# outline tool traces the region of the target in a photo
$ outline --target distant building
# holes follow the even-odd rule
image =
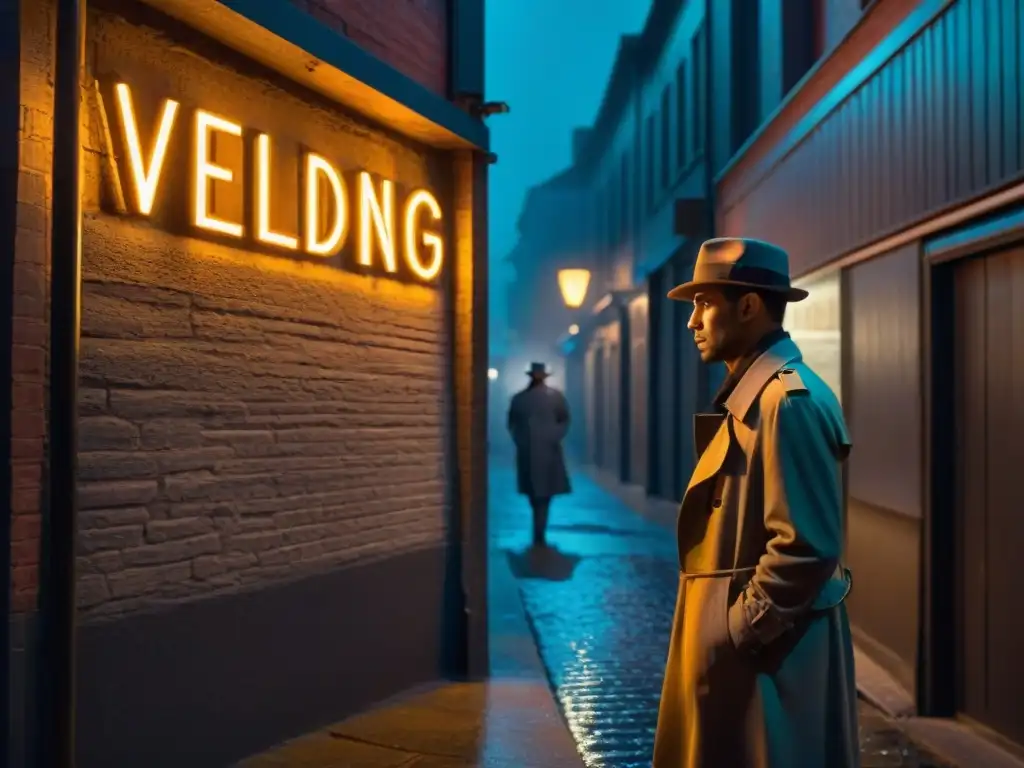
[[[665,300],[667,288],[689,277],[697,244],[709,234],[762,237],[787,247],[798,284],[812,292],[809,301],[790,308],[785,325],[843,401],[855,443],[847,474],[849,501],[847,558],[857,584],[849,601],[858,646],[903,688],[907,708],[935,716],[963,715],[1012,745],[1024,746],[1024,713],[1018,705],[1024,680],[1024,629],[1010,607],[1019,549],[1024,545],[1019,512],[1024,501],[1013,475],[1024,462],[1019,432],[1024,426],[1024,329],[1020,311],[1024,270],[1024,149],[1022,124],[1024,13],[1017,2],[981,4],[969,0],[782,2],[656,0],[641,35],[624,38],[600,111],[575,166],[592,199],[596,263],[608,289],[593,294],[583,332],[562,349],[585,370],[579,394],[585,404],[589,459],[658,496],[679,499],[692,465],[690,418],[706,406],[720,373],[698,365],[685,325],[690,306]],[[713,201],[714,227],[707,208],[701,213],[700,199]]]

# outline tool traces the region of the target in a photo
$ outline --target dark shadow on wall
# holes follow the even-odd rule
[[[149,768],[220,768],[286,740],[336,722],[408,688],[440,678],[445,552],[437,547],[260,589],[170,606],[160,611],[81,626],[78,635],[78,765],[82,768],[137,766]]]

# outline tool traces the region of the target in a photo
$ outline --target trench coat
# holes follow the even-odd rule
[[[512,399],[508,415],[508,428],[516,447],[517,484],[519,493],[534,498],[546,498],[571,493],[571,487],[563,455],[562,442],[568,432],[570,421],[568,402],[560,391],[543,384],[518,392]]]
[[[758,356],[728,398],[718,428],[700,455],[679,510],[677,525],[680,578],[655,742],[653,768],[855,768],[859,765],[858,728],[852,642],[844,601],[852,582],[840,559],[844,536],[841,467],[851,446],[839,403],[829,387],[803,363],[797,344],[786,337]]]

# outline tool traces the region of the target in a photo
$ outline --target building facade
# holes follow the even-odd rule
[[[363,0],[263,1],[249,3],[107,0],[88,4],[80,72],[81,219],[81,322],[77,404],[77,751],[80,765],[224,765],[425,681],[486,671],[485,580],[485,427],[471,416],[486,405],[486,129],[475,107],[482,103],[482,2],[417,1],[396,10]],[[13,265],[9,344],[12,625],[11,676],[15,766],[48,734],[51,663],[54,594],[46,589],[54,570],[53,431],[48,383],[62,350],[50,347],[49,276],[71,254],[58,251],[64,208],[56,204],[54,155],[69,127],[58,120],[62,63],[53,54],[68,2],[33,0],[19,3],[4,31],[21,56],[6,59],[21,95],[0,109],[22,116],[1,147],[18,169],[0,196]]]
[[[855,446],[848,467],[847,560],[858,582],[849,602],[858,648],[904,689],[908,708],[931,716],[958,716],[1014,750],[1024,743],[1024,718],[1016,705],[1024,678],[1021,631],[1007,610],[1014,558],[1024,539],[1017,511],[1024,501],[1012,477],[1022,453],[1010,436],[1021,426],[1024,346],[1024,152],[1021,105],[1024,98],[1024,4],[975,0],[842,0],[757,3],[757,13],[737,13],[746,3],[655,2],[641,36],[626,39],[581,164],[596,211],[609,210],[607,199],[627,201],[608,238],[594,253],[598,271],[619,278],[592,295],[584,333],[563,348],[569,360],[580,359],[590,461],[658,496],[678,499],[692,463],[690,416],[706,406],[720,372],[697,365],[685,326],[689,306],[664,299],[668,288],[690,276],[696,244],[709,234],[764,238],[788,249],[795,281],[812,293],[809,301],[790,307],[785,324],[808,360],[834,388],[847,414]],[[681,147],[688,147],[707,173],[677,176]],[[668,85],[668,72],[707,72],[684,88]]]

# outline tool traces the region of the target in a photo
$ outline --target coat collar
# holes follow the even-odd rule
[[[790,338],[786,337],[776,342],[765,351],[751,364],[724,403],[725,409],[737,420],[743,422],[750,408],[772,378],[781,369],[790,363],[802,361],[800,349]]]

